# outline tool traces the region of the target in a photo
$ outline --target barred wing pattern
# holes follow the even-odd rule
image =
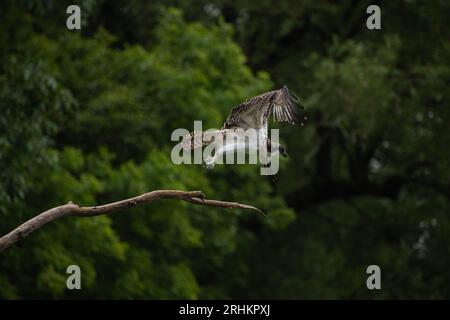
[[[187,151],[194,149],[200,148],[211,143],[215,142],[214,134],[220,134],[222,135],[222,139],[225,139],[225,135],[228,130],[218,130],[214,132],[200,131],[194,131],[184,136],[182,140],[182,148]]]
[[[182,148],[187,151],[193,149],[199,148],[206,144],[208,144],[203,141],[203,132],[201,131],[194,131],[184,136],[182,142]]]
[[[293,124],[299,124],[303,125],[303,121],[307,119],[304,115],[302,111],[304,109],[301,105],[298,97],[284,85],[283,88],[260,95],[244,102],[234,108],[224,124],[223,128],[226,129],[239,127],[244,129],[251,128],[257,129],[267,127],[268,119],[271,113],[275,121],[282,122],[287,122]]]

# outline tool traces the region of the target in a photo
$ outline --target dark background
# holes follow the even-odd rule
[[[247,211],[207,208],[176,201],[160,201],[109,216],[82,219],[66,218],[52,223],[0,254],[0,297],[4,299],[41,298],[92,298],[207,299],[216,298],[359,299],[450,298],[450,224],[449,99],[450,72],[449,1],[380,1],[382,30],[366,29],[366,8],[372,1],[281,0],[277,1],[5,1],[0,4],[0,229],[2,235],[37,213],[71,200],[82,205],[105,203],[157,189],[203,190],[209,198],[253,204],[267,213],[266,218]],[[204,120],[204,127],[220,127],[233,106],[250,97],[285,85],[297,93],[306,107],[309,120],[305,127],[281,125],[280,136],[291,158],[282,160],[277,182],[261,175],[255,165],[218,165],[212,172],[194,165],[174,165],[170,159],[170,133],[178,127],[192,129],[194,120]],[[71,4],[81,5],[82,29],[74,32],[66,29],[66,7]],[[82,269],[82,290],[66,290],[66,268],[75,263]],[[366,267],[373,264],[381,267],[382,289],[371,291],[366,288]]]

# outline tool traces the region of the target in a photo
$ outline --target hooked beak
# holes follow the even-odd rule
[[[288,156],[287,152],[285,150],[281,155],[285,158],[289,157]]]

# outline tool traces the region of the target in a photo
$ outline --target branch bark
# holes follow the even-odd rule
[[[150,202],[161,199],[174,199],[186,201],[195,204],[215,207],[228,208],[237,208],[255,210],[261,213],[264,213],[257,208],[252,206],[239,203],[205,199],[204,194],[200,191],[159,190],[156,190],[131,198],[103,205],[90,207],[82,207],[72,202],[56,207],[50,209],[32,218],[13,230],[9,233],[0,238],[0,253],[18,241],[26,237],[34,231],[42,227],[46,224],[56,219],[66,216],[91,217],[111,213],[123,209],[129,208],[141,204]]]

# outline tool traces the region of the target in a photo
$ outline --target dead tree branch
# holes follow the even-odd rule
[[[71,202],[61,206],[55,207],[43,212],[27,221],[4,236],[0,238],[0,253],[21,239],[26,237],[34,231],[42,227],[46,224],[58,218],[65,216],[92,217],[105,214],[109,214],[113,212],[156,200],[163,199],[174,199],[186,201],[195,204],[215,207],[228,208],[238,208],[255,210],[261,213],[263,212],[255,207],[234,202],[230,202],[205,199],[204,194],[200,191],[159,190],[156,190],[131,198],[103,205],[90,207],[81,207]]]

